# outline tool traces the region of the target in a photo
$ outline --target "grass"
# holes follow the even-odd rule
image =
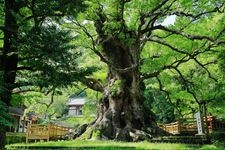
[[[150,143],[146,141],[142,142],[124,142],[108,141],[88,140],[75,140],[71,141],[67,141],[45,142],[40,142],[28,144],[22,144],[24,143],[7,145],[6,148],[9,149],[26,149],[30,148],[35,149],[56,149],[54,148],[60,149],[58,148],[65,149],[89,149],[110,150],[124,150],[131,149],[144,150],[148,149],[161,150],[167,149],[165,150],[187,150],[185,149],[192,150],[196,149],[205,150],[221,150],[225,149],[222,147],[218,147],[214,145],[201,145],[203,146],[197,145],[182,144],[174,143]]]
[[[94,117],[67,117],[69,118],[65,118],[61,120],[60,121],[60,122],[70,125],[72,127],[76,127],[80,125],[81,124],[89,123],[95,119]]]

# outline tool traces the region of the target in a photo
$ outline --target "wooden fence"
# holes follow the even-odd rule
[[[189,124],[184,124],[178,121],[176,122],[174,122],[172,123],[159,125],[160,129],[161,128],[167,132],[172,134],[176,134],[189,133],[194,133],[196,132],[197,134],[197,128],[196,124],[193,123]]]
[[[177,121],[172,123],[166,124],[161,124],[158,126],[167,132],[173,134],[180,134],[187,133],[194,134],[198,132],[197,129],[197,127],[196,120],[191,118],[186,118],[185,121],[181,122],[182,121]],[[225,122],[224,122],[217,120],[207,120],[207,123],[205,119],[203,121],[204,123],[202,124],[206,125],[207,124],[209,131],[210,132],[218,130],[225,130]]]
[[[37,124],[30,124],[27,129],[26,134],[26,143],[28,143],[30,139],[31,140],[45,140],[49,141],[51,139],[59,139],[66,135],[69,131],[69,128],[56,125],[52,124],[45,125]]]
[[[225,122],[223,122],[219,120],[213,120],[210,124],[209,122],[209,126],[207,127],[209,127],[209,131],[210,133],[214,131],[223,130],[225,130]]]

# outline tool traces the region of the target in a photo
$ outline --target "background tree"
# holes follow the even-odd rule
[[[52,36],[58,36],[59,39],[50,42],[56,42],[61,41],[60,38],[65,42],[68,41],[68,37],[64,31],[60,32],[57,32],[55,27],[56,34],[52,34],[54,28],[50,24],[48,27],[49,20],[56,20],[60,17],[64,16],[67,12],[71,12],[74,16],[78,12],[84,8],[81,1],[72,2],[70,1],[59,1],[27,0],[26,1],[22,0],[17,1],[15,0],[1,0],[0,6],[1,12],[1,19],[0,23],[1,37],[0,61],[1,83],[0,88],[1,86],[0,100],[6,105],[4,106],[9,106],[11,101],[12,93],[15,88],[19,88],[25,85],[20,82],[16,83],[18,81],[17,75],[20,73],[24,74],[25,70],[29,70],[36,69],[31,62],[24,59],[25,56],[35,59],[33,55],[28,56],[27,54],[25,55],[23,50],[28,51],[33,51],[28,48],[35,48],[25,42],[23,38],[28,37],[27,35],[31,36],[29,40],[32,44],[36,44],[38,50],[42,50],[43,51],[47,48],[54,48],[49,46],[49,42],[47,47],[46,43],[37,43],[31,42],[31,38],[33,40],[35,34],[37,34],[36,38],[37,42],[47,42],[40,38],[54,39]],[[1,124],[0,133],[0,149],[4,149],[5,137],[5,126]],[[71,46],[65,46],[65,44],[57,50],[66,50],[71,51]],[[35,80],[31,86],[40,86],[40,79]],[[55,62],[49,62],[52,66],[56,65],[55,66],[54,70],[58,67],[56,64],[61,62],[56,62],[60,59],[55,60]],[[49,56],[48,62],[50,59],[51,53],[46,50],[45,57]],[[49,85],[45,84],[45,88],[50,86],[55,87],[53,84],[54,78]],[[38,71],[44,72],[43,64],[41,68],[37,68],[40,70],[35,70],[37,74]],[[38,76],[45,80],[49,81],[48,77]],[[62,70],[61,74],[56,75],[66,75]],[[41,60],[40,55],[36,58]],[[21,57],[24,60],[21,63]],[[50,43],[55,46],[60,46]],[[24,72],[22,73],[21,72],[23,69]],[[46,73],[46,76],[50,75]],[[6,108],[6,114],[8,109]],[[49,30],[52,32],[47,32]],[[27,61],[25,66],[25,61]],[[36,64],[37,66],[41,64]],[[42,80],[42,85],[44,82]],[[44,53],[40,51],[40,53]],[[56,50],[57,48],[53,49]]]

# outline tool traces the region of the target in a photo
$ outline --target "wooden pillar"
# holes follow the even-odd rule
[[[207,137],[209,134],[209,129],[207,123],[207,115],[206,102],[204,101],[202,101],[202,107],[203,115],[205,119],[204,122],[204,127],[203,125],[204,129],[204,133],[206,134]]]
[[[30,132],[29,134],[30,130],[30,123],[28,123],[26,133],[26,143],[30,142],[29,141],[29,136]]]
[[[16,133],[19,132],[20,124],[21,116],[16,116],[16,122],[15,131]]]
[[[48,127],[47,140],[48,142],[50,138],[50,131],[51,133],[50,129],[51,131],[51,126],[49,122]]]
[[[181,131],[181,122],[179,121],[177,122],[178,128],[178,132],[180,135]]]
[[[24,115],[22,125],[22,132],[24,133],[25,132],[25,128],[26,118]]]
[[[19,116],[18,127],[18,132],[22,132],[22,130],[20,130],[21,128],[20,129],[21,125],[23,130],[23,124],[21,124],[23,119],[23,116]]]

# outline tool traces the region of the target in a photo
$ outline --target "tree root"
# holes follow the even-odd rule
[[[99,140],[109,140],[126,141],[135,141],[133,142],[139,141],[148,140],[152,139],[153,136],[149,133],[145,131],[135,129],[131,128],[122,128],[124,129],[118,128],[114,130],[114,135],[110,137],[110,136],[102,134],[104,133],[104,130],[98,129],[100,128],[95,125],[91,125],[91,126],[82,125],[75,131],[74,138],[86,140],[86,139]],[[86,126],[86,128],[84,127]],[[84,129],[85,128],[85,131]]]

